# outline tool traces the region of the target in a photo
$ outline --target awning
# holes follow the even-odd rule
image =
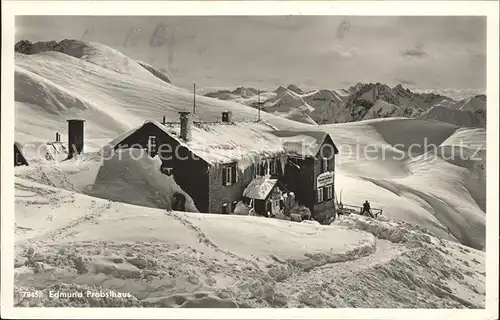
[[[248,198],[262,200],[266,199],[266,198],[276,185],[278,179],[271,179],[263,177],[258,177],[253,179],[244,191],[243,196]]]

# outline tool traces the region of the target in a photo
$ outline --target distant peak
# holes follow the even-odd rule
[[[298,94],[304,94],[304,91],[297,86],[293,84],[291,84],[286,88],[289,90],[294,92]]]

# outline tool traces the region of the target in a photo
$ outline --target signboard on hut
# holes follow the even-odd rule
[[[317,176],[316,187],[318,188],[333,184],[333,177],[334,173],[332,172],[325,172]]]

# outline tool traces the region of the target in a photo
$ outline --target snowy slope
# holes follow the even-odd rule
[[[340,149],[337,164],[336,189],[342,192],[343,202],[359,205],[366,199],[370,200],[373,207],[384,209],[386,216],[425,227],[435,234],[448,239],[457,239],[475,248],[483,248],[485,239],[485,181],[486,177],[485,164],[486,133],[484,129],[458,129],[450,124],[422,120],[390,118],[392,119],[379,119],[346,124],[326,125],[322,127],[333,135]]]
[[[124,61],[119,59],[110,64],[115,67],[113,71],[63,53],[55,52],[44,52],[39,54],[27,55],[17,53],[15,73],[16,79],[16,140],[28,142],[40,139],[52,139],[56,131],[66,132],[65,119],[70,116],[87,120],[88,142],[93,147],[102,144],[103,140],[112,137],[141,124],[145,120],[161,120],[164,115],[169,121],[178,119],[177,111],[192,110],[193,99],[192,94],[183,89],[175,87],[157,78],[137,63],[138,76],[130,76],[135,71],[119,65]],[[196,99],[197,111],[204,120],[215,120],[220,117],[221,111],[233,111],[233,118],[250,120],[257,118],[257,110],[230,102],[225,102],[201,96]],[[276,124],[287,127],[297,127],[297,123],[274,115],[263,114],[262,118]],[[47,128],[40,128],[39,123],[45,123]],[[126,73],[120,73],[115,70],[126,69]],[[100,55],[93,60],[105,60]],[[59,115],[64,111],[64,116]]]
[[[16,183],[16,221],[15,302],[17,306],[142,307],[344,307],[485,308],[485,253],[433,237],[424,230],[387,220],[376,221],[361,217],[347,217],[328,227],[259,217],[184,213],[147,208],[108,201],[27,181],[17,178]],[[48,291],[71,293],[82,291],[129,294],[125,299],[103,298],[86,296],[69,299],[49,297]],[[43,292],[42,298],[29,299],[20,294],[26,290]]]
[[[164,81],[168,83],[171,83],[171,81],[165,71],[156,69],[155,67],[145,62],[141,61],[137,61],[140,65],[150,72],[155,76]]]
[[[473,107],[469,104],[462,107],[465,109],[454,109],[449,107],[439,106],[434,106],[420,115],[419,118],[424,119],[430,119],[450,123],[457,125],[461,127],[480,127],[485,128],[486,124],[486,110],[481,108],[481,107],[476,110],[468,109]]]
[[[376,207],[383,208],[385,215],[427,228],[435,234],[448,239],[461,241],[481,250],[484,245],[484,185],[481,171],[473,171],[481,165],[466,161],[461,166],[436,157],[422,161],[408,159],[409,153],[424,154],[422,150],[409,150],[410,143],[423,143],[425,138],[440,146],[445,140],[454,141],[455,126],[431,121],[393,118],[320,126],[293,121],[262,111],[261,117],[280,129],[316,131],[320,128],[330,133],[340,150],[337,165],[336,189],[338,194],[342,189],[344,202],[357,205],[368,199]],[[192,93],[160,80],[138,64],[138,69],[131,69],[121,74],[120,59],[111,63],[113,70],[100,66],[98,62],[107,60],[102,55],[105,49],[89,49],[85,61],[59,52],[44,52],[30,55],[16,54],[16,115],[15,138],[21,142],[42,141],[53,141],[56,131],[60,132],[65,142],[66,119],[70,117],[80,117],[87,120],[85,130],[86,152],[98,148],[147,120],[161,120],[164,115],[170,120],[178,120],[177,111],[192,109]],[[220,119],[220,113],[227,110],[232,111],[234,119],[255,119],[258,113],[254,108],[234,102],[196,96],[196,117],[208,120]],[[62,163],[59,167],[39,166],[29,175],[16,168],[16,175],[40,182],[51,181],[52,185],[63,188],[73,185],[77,191],[96,181],[74,182],[84,174],[67,174]],[[460,135],[485,145],[485,130],[462,130]],[[78,166],[89,169],[95,177],[100,167],[82,160]],[[307,97],[313,97],[319,93],[312,92],[303,94]],[[403,193],[397,190],[400,184],[406,187]],[[362,147],[370,147],[371,151],[364,153]],[[480,179],[477,185],[472,183],[476,176]],[[69,172],[80,171],[67,166]],[[90,52],[98,52],[94,59]],[[142,73],[136,77],[133,70]],[[285,87],[282,93],[291,92]],[[380,103],[382,110],[387,106]],[[111,49],[112,56],[118,57]],[[394,145],[401,143],[403,148]],[[319,92],[320,99],[324,93]]]

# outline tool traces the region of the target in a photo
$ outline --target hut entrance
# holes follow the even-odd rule
[[[184,194],[177,192],[173,195],[172,204],[172,210],[177,211],[186,211],[185,206],[186,201],[186,197]]]

